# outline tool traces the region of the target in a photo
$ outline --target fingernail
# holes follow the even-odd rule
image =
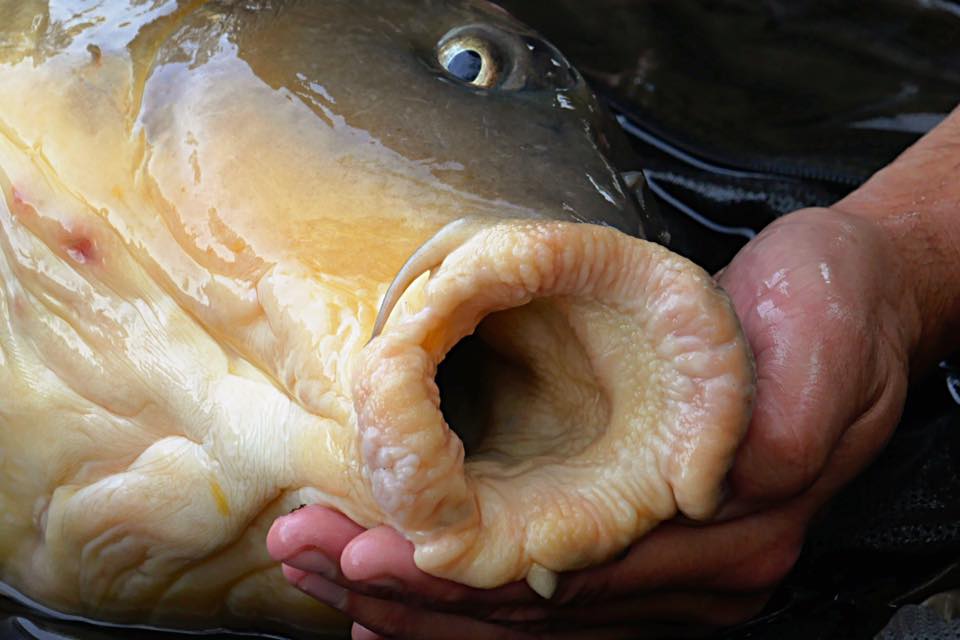
[[[338,568],[334,562],[321,552],[308,550],[299,553],[286,560],[286,564],[311,573],[318,574],[328,579],[332,579],[337,577],[339,573]]]
[[[308,575],[297,584],[298,588],[319,601],[336,608],[340,608],[344,605],[347,592],[345,589],[322,577],[315,575]]]
[[[299,506],[292,509],[289,511],[288,515],[296,512],[306,507],[308,505],[304,504],[300,504]]]
[[[290,584],[296,586],[309,574],[306,572],[286,564],[282,564],[281,567],[283,576]]]

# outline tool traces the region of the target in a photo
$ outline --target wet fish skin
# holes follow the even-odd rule
[[[484,315],[551,292],[560,298],[503,315],[482,334],[538,371],[559,344],[568,347],[550,368],[556,389],[520,370],[520,396],[496,385],[487,399],[503,425],[518,405],[534,407],[525,431],[493,432],[489,442],[562,489],[563,464],[612,433],[630,432],[629,422],[605,428],[618,407],[596,381],[580,380],[607,334],[612,344],[633,335],[639,306],[612,317],[597,302],[572,295],[647,290],[623,275],[631,265],[678,287],[656,286],[675,318],[694,318],[696,347],[721,344],[727,359],[706,357],[728,399],[711,454],[682,474],[698,479],[671,493],[669,450],[657,450],[663,470],[644,485],[655,503],[615,501],[630,526],[600,522],[596,532],[546,525],[530,546],[549,551],[549,559],[533,557],[519,539],[523,513],[498,541],[483,551],[498,557],[497,573],[462,565],[464,580],[493,583],[594,562],[678,507],[703,515],[711,507],[713,479],[742,430],[752,390],[745,346],[729,305],[706,276],[667,252],[587,224],[573,231],[562,222],[593,221],[637,236],[643,223],[605,154],[599,109],[584,82],[550,46],[488,3],[463,1],[187,2],[18,2],[0,1],[0,337],[4,365],[0,370],[0,576],[54,608],[115,620],[201,626],[256,620],[315,627],[335,623],[331,614],[284,584],[262,543],[272,519],[303,503],[327,503],[366,526],[422,515],[427,494],[444,500],[443,467],[454,480],[464,471],[462,444],[447,432],[414,416],[406,425],[431,427],[407,442],[443,436],[449,451],[434,458],[380,445],[372,428],[401,417],[379,386],[355,378],[359,370],[381,371],[377,358],[425,316],[442,327],[422,354],[427,388],[436,359]],[[378,340],[368,344],[381,301],[408,258],[446,226],[464,218],[480,221],[486,243],[464,236],[455,263],[469,276],[474,257],[491,286],[464,302],[469,312],[448,323],[434,312],[454,299],[422,277],[410,283]],[[495,43],[503,57],[502,82],[496,89],[475,89],[447,75],[436,61],[437,44],[458,28]],[[495,491],[504,467],[494,458],[468,460],[473,484]],[[468,510],[448,499],[442,525],[457,529]],[[433,545],[447,559],[456,554],[456,534]],[[479,303],[496,292],[516,302],[492,308]],[[403,407],[422,399],[399,387]],[[544,64],[570,72],[548,81]],[[494,362],[497,381],[517,374]],[[543,513],[564,513],[563,504],[543,503]],[[694,433],[685,446],[685,460],[695,459]],[[645,352],[639,360],[656,369],[660,358]],[[628,361],[614,369],[638,376]],[[421,527],[423,548],[436,541]]]

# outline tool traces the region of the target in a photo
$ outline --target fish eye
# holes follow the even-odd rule
[[[448,74],[460,81],[479,88],[493,88],[498,82],[502,71],[500,59],[493,44],[483,39],[473,35],[457,35],[448,39],[441,44],[438,51],[438,60],[441,66]]]

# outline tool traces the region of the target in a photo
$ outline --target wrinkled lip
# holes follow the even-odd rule
[[[386,521],[416,545],[415,561],[422,570],[478,587],[492,587],[526,577],[544,596],[552,592],[553,574],[606,560],[678,510],[693,518],[707,517],[716,508],[722,479],[749,420],[753,389],[751,357],[728,299],[702,270],[664,248],[605,227],[564,222],[510,221],[495,224],[453,223],[415,255],[386,296],[374,337],[360,354],[353,381],[364,475]],[[520,372],[512,381],[509,367],[494,368],[493,391],[483,397],[493,405],[476,457],[466,458],[463,443],[447,422],[436,380],[438,366],[458,342],[475,331],[486,317],[480,336]],[[386,318],[406,287],[426,269],[431,271],[419,305],[386,324]],[[460,379],[465,385],[480,372],[467,372]]]

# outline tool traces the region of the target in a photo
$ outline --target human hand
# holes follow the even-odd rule
[[[366,531],[336,512],[310,506],[277,521],[267,541],[291,583],[357,621],[353,637],[449,638],[452,633],[471,638],[635,638],[640,624],[706,627],[731,624],[757,613],[796,560],[807,525],[817,510],[875,456],[896,425],[906,393],[909,357],[919,335],[919,316],[904,267],[883,229],[871,220],[833,210],[805,210],[780,219],[747,245],[719,277],[739,314],[756,359],[759,384],[752,422],[729,475],[728,499],[717,518],[708,524],[677,521],[663,524],[617,560],[606,565],[563,575],[553,599],[543,600],[522,583],[484,592],[428,576],[414,566],[412,545],[387,526]]]

